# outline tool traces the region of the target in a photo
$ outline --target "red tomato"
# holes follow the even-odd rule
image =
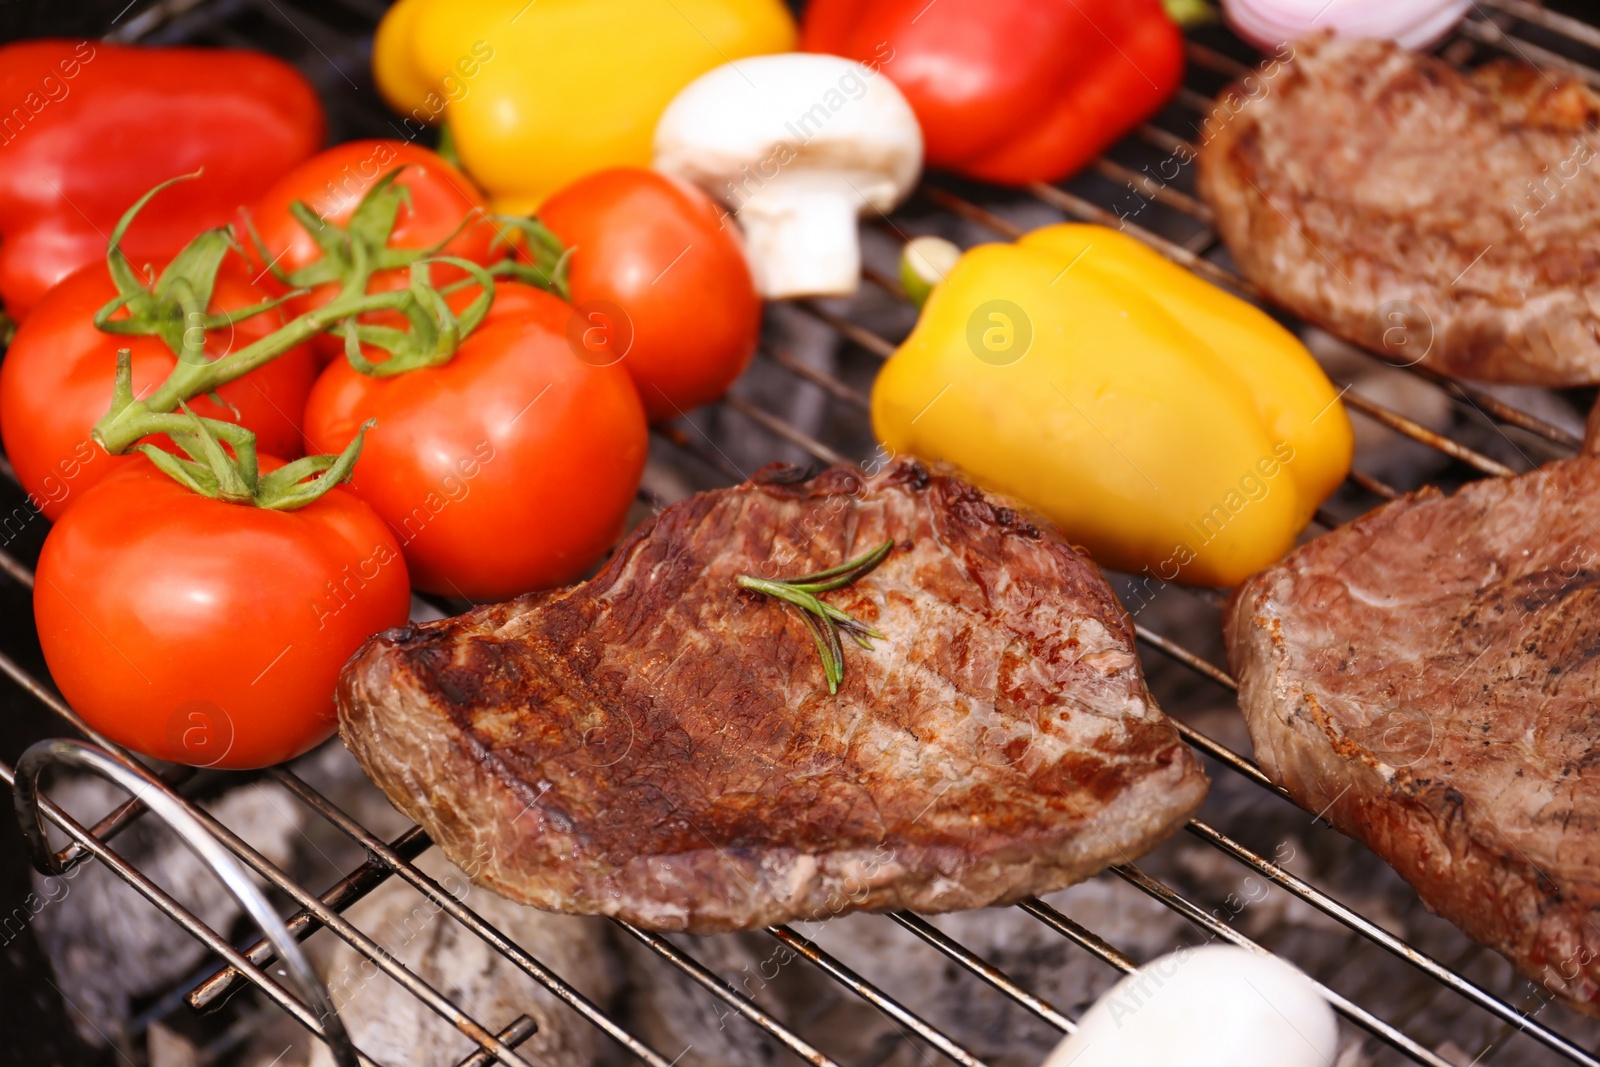
[[[485,218],[462,225],[471,211],[487,212],[486,201],[471,179],[431,150],[402,141],[372,140],[339,144],[303,162],[279,179],[249,210],[250,221],[275,267],[289,273],[320,259],[320,249],[312,237],[288,211],[292,203],[302,201],[320,218],[341,227],[347,224],[364,196],[382,176],[404,166],[395,183],[409,191],[410,207],[401,206],[388,242],[392,248],[415,249],[430,247],[456,233],[441,253],[481,263],[490,263],[499,256],[491,250],[496,231]],[[290,303],[296,315],[322,306],[338,295],[338,285],[325,284]],[[392,270],[373,275],[367,291],[381,292],[405,286],[410,278],[406,270]],[[341,339],[324,335],[313,344],[327,359],[343,350]],[[461,271],[436,266],[432,277],[439,285],[462,276]],[[371,319],[404,328],[404,320],[394,315]]]
[[[106,265],[100,262],[81,269],[50,290],[17,332],[0,368],[0,436],[20,482],[38,508],[53,521],[88,489],[130,458],[108,456],[90,437],[90,430],[111,406],[117,350],[131,350],[134,395],[143,395],[160,384],[178,362],[175,353],[158,337],[133,337],[103,333],[92,324],[95,312],[117,294]],[[189,403],[192,410],[205,417],[240,423],[256,433],[260,452],[293,458],[301,454],[300,415],[316,374],[315,358],[303,345],[218,390],[227,406],[199,396]],[[230,255],[219,270],[209,310],[214,313],[260,304],[269,295],[250,282],[247,265]],[[209,332],[206,351],[215,359],[268,335],[286,321],[281,309],[245,319],[231,328]]]
[[[46,662],[63,696],[90,724],[116,742],[161,760],[230,768],[262,767],[291,759],[323,741],[335,728],[333,694],[339,670],[367,636],[407,620],[409,595],[405,566],[389,529],[363,502],[341,487],[298,511],[277,511],[213,500],[188,491],[138,455],[90,492],[50,531],[39,560],[34,613]]]
[[[620,537],[644,465],[649,434],[636,389],[620,366],[596,366],[576,356],[564,332],[572,309],[559,298],[529,287],[500,284],[497,304],[527,303],[527,311],[488,322],[467,338],[449,363],[383,379],[362,375],[340,359],[325,369],[306,406],[306,441],[318,451],[340,452],[367,418],[378,422],[367,434],[351,485],[388,523],[402,546],[414,585],[425,590],[479,600],[499,599],[576,580]]]
[[[650,420],[666,420],[720,397],[749,364],[757,342],[762,309],[737,230],[702,191],[651,170],[618,167],[589,175],[553,195],[540,209],[539,219],[571,249],[569,287],[579,317],[572,322],[574,339],[600,359],[620,360],[636,382]]]

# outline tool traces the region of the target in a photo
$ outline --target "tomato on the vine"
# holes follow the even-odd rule
[[[89,488],[129,458],[109,455],[89,437],[92,428],[111,406],[118,349],[131,350],[134,395],[141,395],[163,382],[179,358],[159,337],[113,335],[94,326],[94,314],[118,293],[104,262],[83,267],[49,290],[17,332],[0,367],[0,438],[22,485],[37,508],[54,521]],[[302,345],[217,390],[221,403],[199,396],[189,403],[196,415],[240,423],[256,433],[261,452],[291,458],[301,455],[301,414],[316,374],[315,357]],[[219,268],[208,311],[215,313],[238,311],[269,299],[269,294],[252,283],[246,263],[230,254]],[[207,333],[206,355],[214,360],[268,335],[287,321],[282,309],[274,309]]]
[[[633,376],[651,421],[668,419],[720,397],[747,366],[756,347],[762,309],[737,229],[710,198],[692,186],[653,171],[636,168],[617,168],[590,174],[556,193],[541,206],[538,219],[571,250],[568,285],[577,313],[573,335],[599,359],[617,360]]]
[[[448,240],[440,253],[487,265],[500,255],[495,249],[496,230],[486,215],[488,204],[471,179],[436,153],[405,141],[369,140],[339,144],[312,157],[286,173],[245,213],[261,248],[246,234],[252,257],[266,256],[259,266],[290,274],[311,264],[323,256],[317,241],[289,211],[294,202],[303,202],[320,222],[346,228],[361,202],[385,176],[400,170],[393,183],[406,191],[386,243],[389,248],[413,250],[432,247]],[[324,306],[340,291],[337,282],[315,285],[309,293],[289,301],[296,314]],[[365,287],[368,292],[382,292],[405,286],[409,277],[405,269],[393,269],[376,272]],[[319,337],[314,345],[326,358],[338,354],[343,344],[337,337]],[[433,280],[440,285],[462,276],[461,272],[446,266],[433,268]],[[405,323],[397,316],[372,316],[372,320],[403,328]]]
[[[367,376],[338,359],[319,377],[306,407],[307,444],[317,452],[339,452],[365,420],[375,419],[349,485],[387,521],[403,548],[413,582],[420,589],[472,599],[500,599],[577,579],[619,538],[645,462],[649,434],[636,388],[622,367],[587,362],[570,345],[565,331],[573,309],[554,295],[513,283],[500,283],[495,303],[509,309],[491,317],[465,340],[449,362],[385,377]]]
[[[45,661],[62,695],[90,725],[118,743],[161,760],[230,768],[262,767],[291,759],[324,740],[335,729],[334,690],[340,667],[369,635],[406,621],[410,598],[404,562],[390,530],[350,491],[338,487],[301,509],[286,511],[223,502],[194,493],[160,472],[145,456],[135,456],[78,502],[50,532],[40,557],[33,601]],[[263,456],[263,473],[279,465]]]

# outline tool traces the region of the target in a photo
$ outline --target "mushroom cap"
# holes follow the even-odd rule
[[[654,144],[656,169],[686,178],[737,207],[739,183],[765,184],[807,174],[814,181],[818,172],[839,172],[867,204],[880,211],[890,211],[909,191],[921,170],[923,147],[920,126],[901,92],[878,69],[840,57],[806,53],[788,53],[740,59],[713,69],[686,86],[666,109],[657,125]]]

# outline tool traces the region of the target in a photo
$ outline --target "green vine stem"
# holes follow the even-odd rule
[[[863,649],[870,651],[873,647],[869,639],[888,640],[885,635],[821,600],[816,594],[844,588],[877,567],[890,554],[895,542],[890,539],[864,554],[828,569],[791,579],[771,580],[741,574],[734,580],[742,588],[774,597],[796,608],[810,632],[822,663],[830,694],[836,694],[844,676],[843,646],[838,633],[843,630]]]
[[[106,256],[108,272],[119,294],[96,312],[93,322],[103,332],[128,336],[159,336],[179,358],[189,362],[200,358],[206,330],[224,327],[266,312],[298,294],[294,292],[225,314],[207,314],[218,271],[228,251],[237,248],[227,228],[203,231],[172,259],[154,282],[147,286],[121,249],[121,243],[130,225],[152,198],[172,185],[199,177],[200,171],[164,181],[146,193],[123,214],[108,240]]]
[[[198,358],[180,359],[164,382],[140,401],[128,396],[120,409],[116,404],[95,425],[92,436],[111,454],[121,454],[149,432],[138,430],[138,419],[129,419],[127,414],[162,414],[174,411],[183,402],[211,392],[261,366],[342,321],[371,311],[390,310],[404,311],[416,299],[409,289],[376,294],[355,294],[338,298],[321,308],[298,317],[279,330],[217,360],[207,361],[201,352]]]
[[[574,250],[568,247],[537,218],[495,215],[491,220],[497,224],[496,246],[505,245],[510,247],[511,256],[494,264],[489,270],[497,276],[504,276],[552,292],[565,300],[571,301],[568,279],[570,260]],[[523,238],[524,244],[519,246],[506,236],[506,230],[499,227],[508,227]],[[527,254],[530,263],[518,262],[517,253]]]
[[[332,331],[344,336],[346,358],[358,372],[374,377],[390,377],[425,367],[437,366],[450,361],[459,345],[486,317],[496,294],[492,271],[465,259],[441,256],[412,264],[410,291],[415,299],[405,310],[411,329],[406,330],[363,324],[350,318]],[[481,290],[458,318],[445,300],[446,291],[432,287],[429,270],[434,263],[454,266],[470,275],[462,283],[478,285]],[[367,359],[360,349],[363,343],[375,344],[391,353],[387,360],[375,363]]]
[[[374,423],[368,420],[341,454],[306,456],[261,476],[255,434],[235,423],[200,417],[181,401],[178,412],[161,413],[138,409],[132,402],[131,351],[123,348],[118,353],[112,408],[120,431],[136,436],[127,451],[140,451],[167,475],[196,493],[226,502],[278,510],[292,510],[308,505],[350,477],[361,450],[365,433]],[[185,459],[142,440],[146,437],[165,433],[189,458]]]
[[[145,397],[138,398],[119,380],[110,410],[95,424],[91,435],[109,454],[123,454],[152,433],[169,433],[190,455],[191,467],[152,455],[153,461],[186,484],[203,485],[224,500],[259,493],[253,467],[253,437],[247,442],[215,420],[195,420],[183,405],[195,397],[210,394],[324,332],[343,333],[352,364],[366,373],[386,376],[450,360],[464,337],[484,319],[494,299],[494,277],[480,265],[436,254],[455,234],[426,249],[397,249],[387,244],[409,190],[394,183],[400,168],[381,178],[360,202],[345,229],[324,222],[298,201],[290,210],[323,251],[320,259],[290,274],[273,273],[294,288],[286,295],[229,313],[208,314],[217,273],[226,254],[237,247],[229,230],[209,230],[196,237],[148,287],[121,251],[121,240],[141,209],[162,190],[198,175],[179,176],[150,190],[123,215],[108,242],[107,265],[119,294],[96,313],[95,325],[108,334],[159,335],[180,358],[165,380]],[[269,335],[213,361],[205,352],[207,331],[271,310],[314,286],[338,283],[340,292],[324,306],[302,314]],[[458,318],[430,279],[431,262],[457,266],[478,281],[483,290]],[[409,267],[409,287],[374,294],[365,290],[374,272]],[[380,311],[398,312],[408,320],[409,331],[362,323],[361,316]],[[237,478],[213,462],[223,441],[236,450]],[[391,359],[374,364],[359,353],[363,342],[388,350]],[[301,489],[284,489],[283,500],[297,499]],[[267,253],[252,229],[250,233],[265,260]],[[260,484],[280,485],[275,473]],[[456,232],[476,220],[470,212]],[[327,471],[336,470],[339,462],[329,457]]]

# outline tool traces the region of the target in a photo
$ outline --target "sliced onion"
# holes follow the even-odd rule
[[[1390,39],[1411,50],[1426,47],[1442,38],[1470,6],[1471,0],[1291,0],[1222,0],[1223,12],[1229,24],[1244,39],[1264,50],[1271,50],[1282,43],[1323,31],[1350,38]]]

